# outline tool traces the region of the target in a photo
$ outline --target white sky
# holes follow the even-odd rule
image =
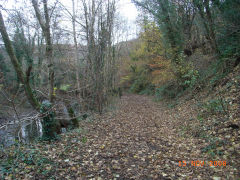
[[[127,26],[124,31],[125,31],[125,35],[124,35],[125,37],[127,32],[127,39],[130,39],[135,38],[138,30],[139,29],[136,23],[136,19],[138,15],[138,14],[137,10],[135,6],[131,1],[132,0],[117,0],[117,13],[118,11],[120,16],[125,22],[124,26]],[[21,2],[24,1],[31,6],[31,0],[0,0],[0,5],[1,5],[5,8],[11,8]],[[71,0],[59,0],[65,7],[71,11],[72,7],[72,3]],[[56,0],[52,0],[49,2],[53,2]]]
[[[128,39],[135,38],[137,35],[138,29],[139,29],[136,23],[136,21],[138,14],[137,8],[135,6],[131,1],[132,0],[120,0],[119,5],[120,7],[119,11],[121,16],[122,16],[127,19],[128,28],[129,32],[129,36]]]
[[[125,17],[130,21],[131,21],[133,24],[136,19],[138,14],[137,10],[135,6],[131,1],[132,0],[120,0],[120,9],[121,15]]]
[[[130,1],[132,0],[119,0],[118,3],[119,1],[121,15],[127,18],[129,19],[127,20],[134,21],[136,18],[138,13],[136,8],[134,4]],[[15,2],[22,2],[18,0],[0,0],[0,5],[3,5],[5,7],[11,7],[15,4],[17,3]],[[71,0],[60,0],[60,2],[61,2],[65,5],[71,5]],[[28,1],[32,1],[30,0],[25,0]]]
[[[127,25],[125,32],[123,36],[128,36],[127,39],[130,39],[135,38],[139,28],[138,27],[136,23],[136,21],[138,14],[137,8],[135,6],[131,1],[132,0],[116,0],[117,4],[117,12],[119,12],[120,17],[124,20],[126,24],[123,25],[125,26]],[[59,0],[66,8],[71,9],[72,9],[72,5],[71,0]],[[76,3],[75,5],[77,5]]]

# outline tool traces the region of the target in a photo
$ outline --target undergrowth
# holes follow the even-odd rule
[[[39,140],[34,143],[28,144],[24,144],[17,141],[12,146],[5,148],[1,148],[0,155],[1,160],[0,163],[0,179],[20,179],[19,173],[24,171],[25,174],[28,174],[34,172],[36,176],[40,179],[44,178],[51,179],[55,179],[56,175],[55,174],[55,169],[60,166],[57,161],[54,161],[55,158],[64,156],[68,152],[72,149],[72,143],[77,143],[79,140],[79,143],[86,144],[88,140],[87,133],[86,129],[79,128],[68,132],[64,134],[64,139],[59,140],[57,143],[64,144],[62,152],[58,152],[58,156],[56,153],[56,157],[50,158],[46,152],[53,150],[57,144],[53,142]],[[32,176],[28,176],[29,179],[33,178]],[[71,137],[80,137],[79,139]]]
[[[200,138],[206,141],[208,145],[201,149],[202,153],[206,153],[213,157],[217,155],[217,156],[221,156],[225,153],[221,150],[223,148],[220,148],[226,144],[226,142],[218,137],[215,132],[215,127],[219,126],[222,123],[228,120],[228,106],[229,106],[228,102],[221,97],[216,97],[215,99],[211,99],[205,102],[202,102],[198,103],[198,107],[199,111],[195,122],[191,123],[190,122],[186,125],[180,127],[180,131],[181,135],[186,136],[187,134],[195,137]],[[227,118],[222,118],[225,117]]]
[[[18,179],[18,177],[16,177],[16,175],[20,169],[24,166],[25,166],[25,173],[32,171],[33,165],[36,169],[36,172],[45,176],[49,178],[54,177],[54,168],[47,168],[45,167],[55,166],[55,163],[48,158],[44,157],[41,153],[39,149],[34,144],[28,145],[25,144],[23,145],[17,142],[15,144],[9,148],[2,151],[1,150],[1,155],[0,170],[1,178],[4,179],[7,177],[13,179]]]
[[[165,98],[170,99],[176,99],[176,100],[186,94],[194,95],[195,94],[202,91],[205,87],[209,92],[214,90],[214,89],[222,80],[224,78],[233,70],[232,63],[231,64],[232,59],[228,59],[223,57],[215,61],[206,69],[200,71],[194,70],[194,68],[190,65],[189,67],[185,67],[184,64],[180,67],[180,70],[177,71],[181,73],[176,77],[180,77],[174,81],[170,81],[160,87],[156,88],[155,91],[155,95],[158,100],[161,100]],[[183,69],[182,71],[181,69],[182,67]]]

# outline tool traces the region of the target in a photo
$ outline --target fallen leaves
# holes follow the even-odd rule
[[[102,121],[86,122],[82,122],[81,127],[85,128],[85,134],[80,131],[73,131],[62,135],[61,141],[48,144],[40,143],[35,145],[43,157],[50,161],[50,163],[46,162],[40,163],[40,159],[30,166],[25,164],[18,167],[18,172],[16,172],[18,179],[44,179],[48,178],[65,179],[154,179],[207,179],[230,178],[234,179],[240,175],[236,173],[239,169],[229,165],[225,167],[208,167],[210,166],[197,167],[191,166],[191,161],[197,160],[206,161],[214,160],[207,155],[201,152],[201,148],[209,143],[204,140],[192,137],[182,137],[178,132],[178,127],[185,122],[181,118],[185,117],[187,119],[194,118],[195,114],[191,110],[186,110],[191,108],[187,106],[176,107],[177,109],[170,109],[160,103],[156,104],[148,96],[130,95],[122,97],[115,112],[109,112],[101,116]],[[237,140],[235,134],[224,137],[234,143]],[[240,150],[237,142],[228,152]],[[179,167],[179,161],[187,161],[188,166],[184,167]],[[13,174],[6,174],[5,179],[11,179]],[[222,158],[227,161],[230,154],[226,154]]]

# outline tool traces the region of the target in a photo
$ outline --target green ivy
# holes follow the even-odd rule
[[[52,106],[50,102],[46,100],[42,103],[40,110],[40,113],[44,114],[43,115],[43,124],[42,122],[43,130],[43,134],[42,139],[45,140],[53,140],[57,139],[57,126],[58,124],[55,118],[55,114],[53,110],[52,111]]]

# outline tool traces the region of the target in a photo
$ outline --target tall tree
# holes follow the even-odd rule
[[[115,14],[115,0],[110,0],[106,1],[102,0],[93,0],[85,1],[87,0],[82,0],[82,4],[84,9],[84,32],[86,37],[87,47],[87,74],[90,78],[90,84],[93,84],[93,88],[91,91],[93,96],[92,101],[92,105],[97,105],[97,109],[101,114],[103,105],[106,99],[106,93],[110,87],[108,86],[108,82],[113,80],[110,78],[105,78],[109,75],[113,75],[108,73],[112,70],[114,58],[114,49],[112,40],[113,38],[113,29]]]
[[[76,19],[75,4],[75,0],[72,0],[72,19],[73,35],[74,43],[75,51],[75,55],[76,71],[75,70],[76,74],[77,88],[78,90],[76,91],[80,91],[80,85],[79,70],[79,56],[78,45],[77,41],[76,26]]]
[[[194,5],[197,9],[199,14],[202,19],[203,24],[206,31],[206,36],[209,41],[213,51],[216,53],[218,53],[218,48],[216,38],[216,34],[214,22],[212,12],[210,6],[210,5],[212,2],[210,4],[210,0],[194,0],[193,3]]]
[[[30,85],[29,80],[30,76],[31,68],[28,69],[25,75],[18,61],[14,51],[6,29],[1,11],[0,12],[0,30],[4,43],[6,49],[10,58],[11,62],[12,63],[18,77],[18,78],[23,85],[25,92],[29,102],[32,106],[34,108],[37,110],[41,109],[40,108],[40,106],[38,102],[34,96],[32,89]]]
[[[160,28],[161,28],[165,35],[165,38],[169,44],[173,51],[173,60],[174,62],[177,58],[178,53],[183,49],[183,37],[182,35],[183,31],[183,27],[181,23],[181,18],[178,17],[177,12],[176,4],[172,1],[168,0],[162,0],[158,1],[152,0],[133,0],[134,3],[138,6],[150,13],[154,18],[159,27]]]
[[[50,26],[50,19],[48,7],[47,2],[47,0],[43,0],[44,17],[43,18],[38,7],[38,3],[37,0],[32,0],[32,4],[34,8],[36,15],[37,18],[43,32],[45,38],[46,44],[46,57],[48,62],[49,80],[49,98],[50,102],[53,102],[54,96],[54,72],[53,55],[53,49],[51,37]]]

